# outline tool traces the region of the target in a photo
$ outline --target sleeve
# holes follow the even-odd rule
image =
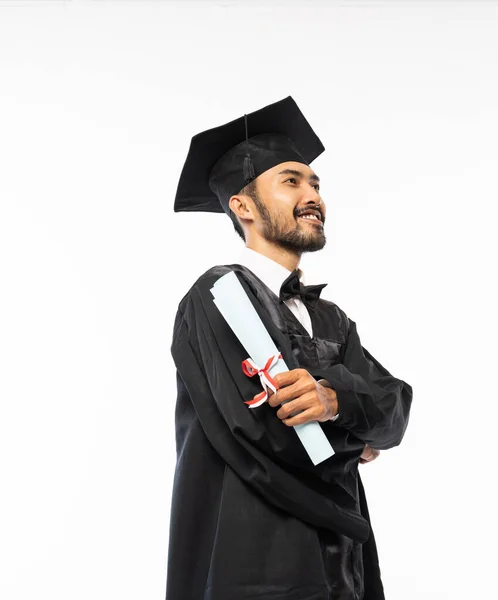
[[[326,379],[337,394],[339,416],[333,425],[346,429],[373,448],[385,450],[400,444],[407,426],[412,399],[412,389],[409,384],[392,376],[361,344],[355,322],[349,319],[349,329],[342,364],[312,372],[313,377]]]
[[[250,410],[243,402],[249,397],[241,387],[253,381],[244,375],[240,366],[240,353],[229,335],[226,343],[218,328],[224,324],[211,311],[211,304],[205,301],[188,302],[176,317],[171,350],[179,374],[185,386],[205,435],[218,454],[239,477],[273,505],[316,527],[325,527],[361,541],[367,540],[370,526],[358,511],[353,497],[344,498],[344,491],[333,483],[313,476],[313,470],[306,472],[292,464],[293,454],[299,447],[294,438],[295,432],[281,424],[269,405],[257,411]],[[236,361],[229,363],[235,354]]]

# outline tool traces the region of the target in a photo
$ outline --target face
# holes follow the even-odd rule
[[[255,217],[253,224],[257,232],[267,240],[298,253],[316,251],[322,249],[326,242],[324,227],[326,209],[319,192],[319,178],[309,166],[298,162],[291,161],[280,164],[266,171],[255,180],[259,200],[254,200],[259,213]]]

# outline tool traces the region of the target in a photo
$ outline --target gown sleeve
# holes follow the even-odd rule
[[[322,527],[333,530],[362,542],[369,537],[369,525],[359,511],[355,501],[331,481],[324,481],[315,476],[321,470],[303,469],[298,460],[310,462],[294,431],[282,424],[268,404],[262,405],[256,412],[243,403],[261,387],[243,374],[240,361],[247,357],[235,337],[206,295],[196,295],[194,290],[181,304],[175,320],[171,351],[178,372],[193,405],[202,428],[211,445],[232,470],[268,502],[315,527]]]
[[[349,327],[343,362],[328,368],[313,370],[312,375],[316,378],[326,379],[337,394],[339,416],[333,424],[346,429],[373,448],[386,449],[399,445],[404,435],[408,422],[412,398],[412,387],[405,382],[392,376],[361,344],[355,322],[348,318]]]

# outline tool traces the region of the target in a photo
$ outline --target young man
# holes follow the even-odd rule
[[[320,196],[319,180],[309,164],[325,149],[291,96],[247,116],[194,136],[178,187],[174,210],[227,212],[246,245],[236,264],[212,267],[197,280],[180,303],[174,327],[172,353],[177,369],[178,394],[176,412],[177,462],[172,500],[166,600],[379,600],[384,598],[375,543],[357,464],[374,459],[380,451],[400,444],[407,425],[412,396],[411,386],[393,376],[362,347],[354,322],[335,303],[319,298],[323,285],[305,286],[303,273],[298,267],[302,253],[320,250],[325,244],[326,207]],[[265,403],[252,410],[244,403],[262,391],[260,379],[247,377],[240,365],[248,356],[214,304],[210,290],[219,277],[234,270],[290,370],[275,376],[278,389]],[[317,420],[336,453],[315,467],[292,426]]]

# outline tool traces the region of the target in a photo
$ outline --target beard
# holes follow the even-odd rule
[[[282,225],[285,220],[283,216],[279,219],[279,215],[271,215],[266,206],[259,200],[253,198],[260,213],[262,224],[262,235],[265,239],[282,247],[297,253],[320,251],[326,245],[326,239],[323,227],[319,227],[314,225],[302,227],[300,223],[297,219],[294,227]]]

